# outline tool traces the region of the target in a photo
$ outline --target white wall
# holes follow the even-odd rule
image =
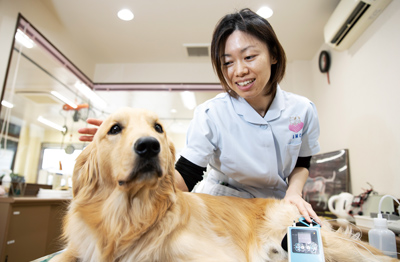
[[[400,196],[400,84],[400,1],[394,0],[360,37],[350,49],[342,52],[335,51],[325,45],[320,50],[327,50],[331,53],[330,85],[327,84],[327,75],[319,72],[318,63],[319,52],[311,62],[312,90],[308,95],[316,104],[320,118],[321,134],[320,140],[322,152],[326,152],[344,148],[349,148],[352,192],[358,194],[369,188],[367,182],[373,185],[374,189],[382,194],[390,194],[400,199]]]
[[[119,64],[97,64],[94,77],[94,82],[119,83],[123,82],[134,83],[219,83],[218,79],[214,73],[211,63],[208,60],[207,62],[197,63],[141,63]]]
[[[286,91],[305,96],[313,101],[312,92],[312,80],[311,65],[311,61],[304,60],[300,61],[294,61],[287,64],[286,72],[284,78],[280,84],[281,88]]]

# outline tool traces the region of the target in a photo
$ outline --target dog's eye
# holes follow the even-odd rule
[[[118,124],[116,124],[112,126],[108,132],[108,134],[113,135],[115,135],[121,132],[122,131],[122,127]]]
[[[161,125],[157,123],[154,125],[155,130],[159,133],[163,133],[163,129]]]

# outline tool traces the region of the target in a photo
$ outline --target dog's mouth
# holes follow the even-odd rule
[[[157,157],[153,157],[155,158],[145,159],[138,159],[137,164],[136,162],[135,167],[132,171],[130,175],[130,179],[140,178],[153,177],[161,177],[162,175],[162,170],[159,162],[159,158]]]
[[[145,158],[140,158],[135,162],[134,167],[126,180],[119,180],[118,182],[120,186],[122,186],[134,181],[140,181],[151,180],[155,178],[160,178],[163,174],[161,166],[159,162],[159,158],[158,157],[154,157],[149,159]]]

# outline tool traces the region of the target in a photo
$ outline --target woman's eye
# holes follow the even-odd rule
[[[163,133],[163,129],[161,125],[157,123],[154,125],[154,130],[155,128],[156,132],[161,133]]]
[[[250,60],[254,58],[256,56],[253,55],[251,56],[249,56],[245,57],[246,60]]]
[[[232,62],[223,62],[223,66],[228,66],[232,64]]]
[[[109,135],[114,135],[118,134],[122,131],[122,127],[118,124],[116,124],[112,126],[108,132]]]

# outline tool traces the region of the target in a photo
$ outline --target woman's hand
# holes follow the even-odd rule
[[[79,139],[81,141],[87,141],[91,142],[93,139],[95,133],[96,133],[98,128],[80,128],[79,130],[78,128],[78,133],[83,134],[84,134],[84,136],[80,136]],[[102,124],[103,120],[89,118],[85,121],[88,123],[96,126],[100,126]]]
[[[311,217],[319,224],[321,224],[321,220],[320,220],[310,204],[303,199],[302,196],[296,193],[293,193],[288,190],[284,198],[284,201],[293,204],[297,207],[299,211],[306,220],[306,221],[310,223],[312,222]]]
[[[295,205],[298,209],[301,214],[306,220],[307,222],[311,223],[311,217],[319,224],[321,224],[321,220],[320,220],[310,204],[302,198],[302,191],[306,181],[309,174],[308,169],[301,167],[295,167],[289,177],[289,185],[284,198],[284,201]]]

